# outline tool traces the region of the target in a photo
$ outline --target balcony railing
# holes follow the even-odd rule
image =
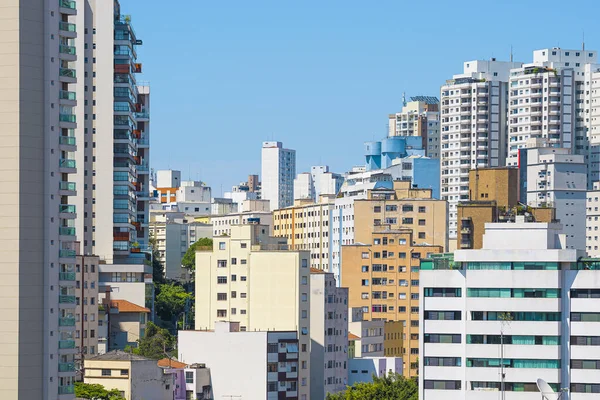
[[[60,73],[60,76],[72,78],[76,78],[76,71],[75,69],[65,68],[60,68],[59,75]]]
[[[59,317],[59,326],[75,326],[75,318],[73,317]]]
[[[59,2],[59,6],[63,8],[76,9],[76,3],[75,1],[65,0],[60,0]]]
[[[76,55],[76,50],[75,46],[66,45],[62,45],[62,43],[59,47],[59,52],[63,54],[74,55]]]
[[[72,114],[59,114],[59,121],[63,122],[67,122],[76,123],[76,116]]]
[[[76,32],[76,24],[65,22],[61,22],[63,21],[59,22],[59,30],[71,32]]]
[[[59,233],[60,235],[71,236],[75,236],[75,228],[73,227],[59,227]]]
[[[74,205],[59,204],[59,213],[76,213],[76,206]]]
[[[76,279],[76,273],[72,272],[60,272],[59,275],[59,280],[64,281],[75,281]]]
[[[61,90],[59,93],[59,98],[63,100],[70,100],[75,101],[76,99],[76,92]]]
[[[75,371],[75,365],[73,362],[69,362],[67,363],[60,363],[58,364],[58,368],[59,372],[71,372]]]
[[[75,250],[67,249],[60,249],[59,252],[59,257],[64,258],[75,258],[76,256],[76,252]]]
[[[59,184],[59,190],[68,191],[76,191],[76,183],[72,182],[67,182],[61,181]]]
[[[76,168],[76,162],[75,160],[67,159],[61,159],[60,162],[59,166],[65,168]]]
[[[74,349],[75,347],[75,341],[73,340],[59,340],[59,349]]]
[[[68,385],[70,386],[59,386],[58,389],[58,393],[59,395],[68,394],[74,394],[74,386],[72,385]]]
[[[75,137],[67,136],[61,136],[59,139],[59,143],[62,145],[69,145],[73,146],[76,145],[76,139]]]
[[[59,303],[62,304],[75,304],[76,299],[74,295],[59,295]]]
[[[149,112],[145,111],[141,111],[143,112],[136,112],[135,115],[137,119],[149,119]]]
[[[138,171],[147,171],[149,170],[149,166],[147,165],[142,164],[137,167]]]

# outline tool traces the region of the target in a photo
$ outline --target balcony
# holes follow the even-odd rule
[[[139,120],[148,120],[149,118],[149,112],[147,111],[142,111],[140,112],[136,112],[135,115],[136,119]]]
[[[72,196],[76,195],[76,183],[72,182],[68,182],[62,181],[60,182],[59,183],[59,195],[64,196]]]
[[[59,24],[59,29],[60,31],[69,32],[76,32],[76,24],[60,21]]]
[[[74,394],[74,387],[73,385],[70,385],[66,386],[59,386],[58,389],[58,393],[59,395]]]
[[[75,341],[73,340],[59,340],[59,349],[74,349],[75,347]]]
[[[63,326],[70,327],[75,326],[75,318],[73,317],[59,317],[59,326]]]
[[[59,213],[62,214],[75,214],[76,212],[76,206],[74,205],[60,204],[59,207]]]
[[[76,71],[75,69],[67,68],[60,68],[59,73],[59,79],[61,82],[70,83],[75,83],[76,81]]]
[[[61,372],[74,372],[75,370],[75,363],[71,362],[65,363],[60,363],[59,361],[58,366],[58,371]]]
[[[75,281],[76,279],[76,273],[72,272],[60,272],[59,275],[59,280],[62,281],[69,281],[67,282]]]
[[[59,235],[66,236],[75,236],[75,228],[73,227],[59,227]]]
[[[76,92],[61,90],[59,93],[59,99],[62,100],[72,101],[76,101]]]
[[[76,50],[75,46],[68,45],[64,44],[60,44],[59,47],[59,54],[61,59],[71,60],[72,61],[76,60]]]
[[[61,114],[63,113],[59,114],[59,121],[64,122],[72,123],[76,123],[76,116],[72,114]]]
[[[75,250],[67,249],[60,249],[59,252],[59,257],[62,258],[75,258],[76,256],[76,252]]]
[[[76,3],[75,1],[67,0],[59,0],[59,4],[60,12],[64,14],[72,15],[76,15],[77,13]]]
[[[143,173],[148,173],[149,169],[149,166],[146,164],[142,164],[137,167],[138,172]]]
[[[75,304],[76,298],[74,295],[59,295],[59,304]]]
[[[76,162],[75,160],[67,159],[61,159],[59,163],[59,167],[62,168],[68,169],[72,169],[74,170],[76,167]],[[62,171],[60,172],[64,172],[66,171]],[[74,172],[76,172],[75,171],[71,171]]]
[[[59,144],[62,145],[71,146],[75,146],[76,144],[76,138],[72,136],[61,136],[59,139]]]

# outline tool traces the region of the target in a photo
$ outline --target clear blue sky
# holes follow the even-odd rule
[[[363,141],[385,137],[387,130],[387,115],[400,110],[402,93],[439,96],[439,87],[454,74],[462,72],[462,61],[495,57],[507,61],[512,43],[515,61],[531,62],[531,50],[547,47],[580,48],[584,29],[586,37],[586,48],[598,50],[598,18],[600,6],[595,0],[583,0],[570,3],[556,0],[487,2],[466,0],[395,1],[313,0],[242,1],[202,0],[171,2],[152,0],[122,0],[122,13],[131,14],[136,34],[145,42],[137,52],[145,70],[141,79],[151,81],[151,167],[155,169],[181,169],[184,178],[202,179],[213,187],[213,195],[217,196],[252,173],[260,173],[260,148],[263,140],[278,140],[297,151],[297,171],[305,171],[312,165],[328,164],[338,173],[362,163]]]

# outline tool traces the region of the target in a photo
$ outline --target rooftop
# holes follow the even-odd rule
[[[127,352],[120,350],[114,350],[103,354],[98,355],[93,357],[87,358],[87,360],[100,361],[147,361],[151,359],[138,355]]]
[[[150,311],[149,309],[130,302],[126,300],[110,300],[110,308],[117,308],[120,313],[137,313],[141,312],[145,313],[149,313]]]
[[[360,339],[360,337],[354,334],[349,332],[348,335],[348,340],[355,340]]]
[[[166,368],[175,368],[180,369],[185,368],[189,365],[176,360],[174,359],[164,358],[159,360],[158,360],[157,364],[159,367]]]

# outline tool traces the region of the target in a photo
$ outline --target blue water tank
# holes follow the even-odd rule
[[[406,156],[406,137],[388,137],[382,141],[381,151],[382,159],[381,164],[382,168],[389,168],[392,164],[392,160],[399,158],[402,158]]]
[[[370,142],[365,142],[365,150],[366,168],[367,170],[380,169],[381,167],[381,142],[375,141]]]

